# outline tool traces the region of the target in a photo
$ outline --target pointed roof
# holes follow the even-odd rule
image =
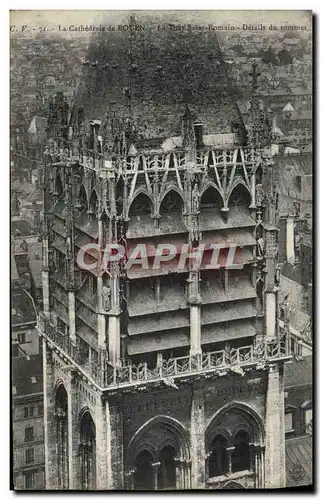
[[[161,23],[155,20],[153,14],[141,12],[137,15],[136,25],[144,25],[144,29],[125,33],[118,30],[94,34],[85,59],[96,64],[84,65],[83,76],[76,99],[77,106],[84,108],[86,120],[101,119],[103,127],[108,116],[107,130],[111,130],[111,119],[125,121],[131,115],[137,137],[146,139],[176,137],[181,135],[181,120],[187,103],[195,119],[202,123],[204,134],[231,133],[233,125],[243,123],[238,108],[229,91],[230,84],[215,32],[195,31],[176,31],[169,28],[169,24],[176,22],[172,16],[178,16],[178,23],[183,22],[183,13],[170,13],[163,14]],[[123,23],[129,25],[129,19],[125,19]],[[166,29],[158,29],[158,23]]]

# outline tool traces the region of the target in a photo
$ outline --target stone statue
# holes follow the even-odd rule
[[[111,300],[110,298],[111,294],[111,290],[109,286],[103,286],[102,291],[102,306],[105,311],[109,311],[111,308]]]
[[[199,210],[199,200],[200,194],[199,192],[197,183],[195,183],[194,186],[192,193],[192,211],[194,212],[198,212]]]
[[[256,187],[256,206],[261,206],[263,201],[263,188],[262,184],[257,184]]]
[[[257,244],[258,256],[261,257],[264,255],[264,241],[262,237],[261,237],[257,240]]]
[[[69,237],[67,237],[66,242],[66,250],[69,254],[71,252],[72,248],[71,242],[71,238]]]

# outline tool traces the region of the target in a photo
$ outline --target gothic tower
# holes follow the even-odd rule
[[[132,18],[129,35],[115,31],[94,39],[85,65],[83,83],[72,106],[60,94],[51,102],[48,131],[48,145],[44,159],[43,308],[37,324],[43,342],[46,482],[47,489],[202,489],[282,487],[285,483],[283,365],[292,356],[288,331],[279,331],[277,317],[278,276],[276,272],[278,209],[276,169],[270,153],[270,125],[257,93],[257,68],[252,71],[251,131],[246,129],[232,95],[215,34],[158,32],[150,21],[149,26]]]

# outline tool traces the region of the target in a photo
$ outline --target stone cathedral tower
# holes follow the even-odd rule
[[[216,37],[213,33],[173,32],[139,24],[132,18],[128,35],[118,31],[94,38],[85,64],[83,82],[72,105],[59,93],[49,106],[48,145],[44,159],[43,292],[44,309],[37,324],[43,342],[46,479],[47,489],[202,489],[283,487],[285,483],[283,366],[294,348],[287,329],[279,331],[277,317],[278,276],[276,271],[278,211],[276,168],[270,154],[270,125],[257,93],[257,69],[252,67],[251,129],[246,130],[232,95]],[[125,247],[125,257],[102,266],[105,246],[113,244]],[[161,245],[175,247],[175,257],[157,266],[153,265]],[[220,244],[218,265],[211,266],[212,244]],[[205,251],[200,266],[188,255],[202,247]],[[140,259],[130,265],[127,258],[140,245]]]

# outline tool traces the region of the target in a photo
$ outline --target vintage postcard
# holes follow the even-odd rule
[[[10,72],[11,278],[12,488],[16,490],[121,490],[125,491],[259,489],[313,489],[312,312],[312,11],[26,11],[10,13]]]

